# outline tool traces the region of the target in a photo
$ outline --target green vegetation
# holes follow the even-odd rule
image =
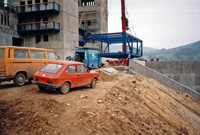
[[[159,58],[159,60],[176,60],[180,61],[184,60],[182,61],[195,60],[200,61],[200,41],[193,43],[179,47],[170,49],[152,49],[154,48],[148,49],[150,48],[145,49],[147,47],[144,47],[144,54],[144,58],[149,59],[153,58],[154,59]]]

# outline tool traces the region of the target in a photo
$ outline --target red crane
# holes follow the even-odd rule
[[[128,19],[126,18],[125,11],[125,0],[121,0],[122,14],[122,19],[121,17],[122,21],[122,32],[126,32],[126,30],[129,30],[128,23]],[[123,43],[122,51],[125,52],[125,43]]]

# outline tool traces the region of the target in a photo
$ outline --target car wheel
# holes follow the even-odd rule
[[[39,90],[41,91],[45,91],[46,89],[46,88],[39,85],[38,86]]]
[[[14,84],[17,86],[23,86],[25,84],[26,80],[26,78],[24,74],[23,73],[19,73],[15,76],[14,80]]]
[[[59,92],[62,94],[65,94],[69,92],[70,86],[70,84],[66,82],[67,83],[64,83],[60,89],[59,88]]]
[[[95,88],[96,86],[97,79],[95,77],[90,85],[91,88]]]

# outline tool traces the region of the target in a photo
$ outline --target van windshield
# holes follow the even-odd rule
[[[4,48],[0,48],[0,59],[3,59],[4,57],[4,53],[5,49]]]
[[[42,72],[53,73],[57,73],[62,66],[62,64],[49,63],[47,64],[42,68],[41,69],[40,71]]]

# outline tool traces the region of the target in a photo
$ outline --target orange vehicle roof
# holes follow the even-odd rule
[[[26,49],[37,50],[50,51],[55,51],[51,49],[39,48],[31,47],[19,46],[21,47],[17,46],[0,46],[0,48],[7,48],[20,49]]]

